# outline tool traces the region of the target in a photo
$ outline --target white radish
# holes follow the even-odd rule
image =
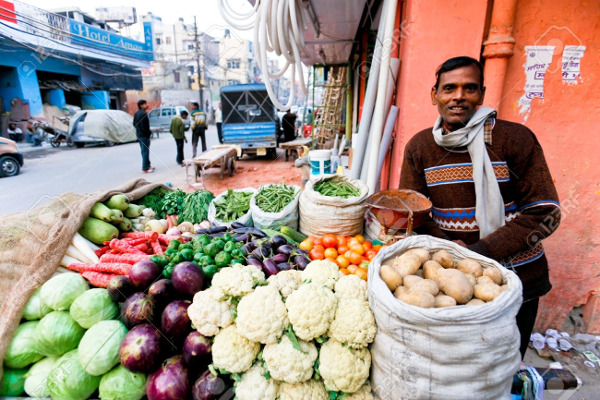
[[[60,266],[64,267],[68,267],[70,264],[77,263],[88,263],[83,261],[72,257],[67,255],[64,255],[60,262]]]
[[[76,249],[80,252],[89,260],[93,263],[99,263],[99,259],[86,239],[78,233],[76,232],[72,239],[72,243]]]
[[[91,260],[89,260],[71,244],[70,243],[66,251],[66,255],[75,259],[81,260],[84,263],[91,263]]]

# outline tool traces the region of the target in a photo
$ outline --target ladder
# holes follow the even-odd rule
[[[326,141],[333,139],[340,133],[341,129],[345,124],[343,120],[346,96],[346,91],[348,90],[347,75],[347,66],[343,65],[335,65],[330,67],[327,80],[325,85],[313,85],[313,88],[321,86],[323,90],[321,101],[319,105],[314,107],[315,115],[313,125],[313,137],[316,146],[322,148]]]

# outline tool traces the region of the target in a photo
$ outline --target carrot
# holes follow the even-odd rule
[[[112,279],[114,277],[118,275],[89,271],[85,271],[80,273],[80,275],[90,282],[93,286],[97,287],[106,288]]]
[[[133,247],[139,251],[140,251],[144,254],[146,254],[147,251],[151,249],[150,248],[146,243],[141,243],[143,244],[140,244]]]
[[[95,264],[72,263],[66,268],[79,272],[99,272],[116,274],[121,275],[128,275],[131,268],[131,264],[123,263],[112,263],[103,262]]]
[[[162,247],[158,241],[151,241],[150,243],[153,250],[154,254],[164,254],[164,252]]]
[[[158,236],[158,240],[161,244],[165,245],[168,245],[171,239],[171,237],[165,234],[159,234]]]
[[[124,241],[131,246],[136,246],[140,244],[142,244],[146,242],[146,238],[142,238],[134,239],[125,238],[120,240]]]
[[[147,240],[154,241],[158,239],[158,233],[153,231],[146,231],[144,232],[127,232],[122,234],[122,238],[138,239],[143,238]]]
[[[134,246],[129,245],[126,241],[121,240],[117,239],[112,239],[109,244],[109,245],[111,249],[116,250],[123,253],[144,254],[145,254],[143,251]]]
[[[134,264],[140,261],[148,260],[150,257],[149,255],[135,254],[106,254],[100,257],[100,262],[105,263],[121,263]]]
[[[166,217],[167,225],[167,229],[169,229],[173,228],[174,225],[172,220],[172,216],[167,214]]]
[[[110,248],[109,246],[105,246],[93,251],[95,252],[95,254],[99,257],[100,257],[111,249]]]

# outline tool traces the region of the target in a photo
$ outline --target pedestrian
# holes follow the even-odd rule
[[[202,152],[205,152],[207,149],[206,142],[205,133],[207,126],[206,114],[199,108],[199,104],[197,102],[193,102],[192,105],[191,119],[192,139],[192,148],[193,158],[196,157],[197,151],[198,140],[200,137],[202,144]]]
[[[218,140],[221,145],[223,143],[222,132],[222,125],[223,121],[222,116],[221,104],[219,101],[217,109],[215,111],[215,120],[218,136]]]
[[[9,123],[7,131],[8,134],[10,139],[18,143],[22,142],[23,138],[23,131],[14,123]]]
[[[142,160],[142,173],[151,173],[155,171],[155,168],[151,166],[149,155],[150,141],[151,133],[149,121],[146,111],[149,108],[146,100],[142,99],[138,101],[138,111],[134,114],[133,125],[136,130],[136,136],[140,145]]]
[[[296,135],[296,127],[295,122],[297,117],[295,113],[293,113],[288,109],[286,113],[282,116],[283,140],[280,142],[287,142],[295,139]]]
[[[432,217],[415,231],[453,241],[484,256],[494,259],[517,274],[523,283],[523,303],[515,320],[521,335],[520,352],[524,356],[537,314],[539,299],[551,289],[547,261],[541,241],[556,229],[560,221],[560,209],[557,193],[541,147],[533,132],[521,124],[497,119],[495,109],[482,106],[485,92],[481,62],[469,57],[455,57],[444,62],[436,71],[436,82],[431,91],[432,104],[437,106],[439,115],[433,127],[417,133],[406,145],[401,172],[400,187],[415,190],[430,198],[432,205]]]
[[[185,111],[181,111],[181,116],[177,116],[173,117],[170,126],[170,132],[175,140],[176,144],[177,151],[176,156],[176,161],[180,166],[184,166],[183,162],[184,158],[184,143],[187,143],[187,140],[185,136],[185,125],[183,120],[187,118],[189,112]]]

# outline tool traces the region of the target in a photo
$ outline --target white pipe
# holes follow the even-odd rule
[[[353,144],[353,156],[351,172],[351,179],[358,179],[360,176],[365,156],[369,129],[374,109],[374,104],[377,93],[377,82],[379,75],[382,46],[384,35],[385,17],[388,10],[384,7],[381,14],[377,37],[368,80],[358,132],[358,143]]]
[[[359,74],[355,73],[354,75],[353,90],[353,95],[352,99],[353,102],[352,121],[351,133],[356,133],[358,113],[358,109],[359,87]]]
[[[396,106],[392,105],[388,114],[385,126],[383,137],[381,142],[378,161],[377,174],[377,182],[379,182],[382,168],[386,154],[389,152],[389,148],[391,141],[392,135],[397,117],[398,113],[398,109]]]
[[[386,96],[381,94],[376,101],[372,125],[371,126],[370,133],[372,143],[370,151],[369,164],[367,179],[367,184],[370,194],[374,193],[377,179],[377,158],[384,124]],[[378,93],[385,93],[389,76],[387,72],[390,65],[391,46],[392,42],[397,5],[397,0],[386,0],[384,6],[387,11],[385,20],[385,37],[382,51],[381,72],[378,87]]]

